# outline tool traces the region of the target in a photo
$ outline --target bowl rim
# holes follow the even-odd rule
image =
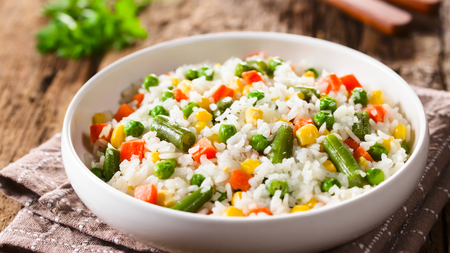
[[[382,187],[376,187],[355,197],[344,200],[337,204],[309,210],[309,212],[302,212],[266,217],[255,216],[248,219],[243,219],[240,217],[228,217],[225,219],[221,217],[209,215],[199,215],[195,213],[181,212],[177,210],[173,210],[155,205],[150,205],[112,187],[92,174],[81,159],[78,156],[74,148],[71,136],[71,124],[74,112],[83,97],[96,82],[104,76],[118,68],[123,64],[142,54],[149,52],[196,42],[223,39],[269,39],[274,40],[299,42],[318,45],[336,50],[341,50],[347,54],[352,54],[364,61],[374,65],[391,76],[398,84],[404,86],[405,91],[411,100],[410,102],[418,105],[422,110],[416,113],[419,118],[420,132],[415,133],[416,146],[414,151],[410,156],[405,164],[393,175],[385,181],[380,184],[382,186],[390,182],[404,173],[407,167],[411,166],[412,162],[418,158],[418,151],[423,145],[427,143],[428,129],[428,125],[423,106],[418,97],[406,81],[395,72],[384,64],[377,60],[363,53],[345,46],[336,43],[302,35],[291,34],[272,32],[253,32],[226,32],[203,34],[180,38],[156,44],[139,50],[123,57],[110,64],[98,72],[85,83],[75,95],[70,104],[65,115],[62,134],[65,145],[69,149],[64,148],[75,160],[77,164],[73,166],[80,166],[86,169],[78,171],[84,177],[91,177],[92,180],[98,180],[99,186],[120,200],[131,203],[137,207],[155,211],[164,209],[165,212],[171,213],[176,216],[194,219],[200,222],[206,221],[211,222],[242,223],[277,222],[281,220],[302,217],[308,217],[322,214],[338,208],[343,208],[351,203],[375,194]]]

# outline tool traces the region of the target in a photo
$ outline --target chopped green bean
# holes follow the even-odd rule
[[[293,87],[296,92],[300,92],[304,94],[305,98],[304,99],[305,101],[310,102],[313,96],[315,96],[317,98],[321,97],[320,96],[318,91],[314,88],[302,86],[295,86],[297,87]]]
[[[173,144],[182,151],[187,152],[195,143],[196,139],[194,134],[186,128],[182,127],[175,122],[171,123],[170,118],[166,116],[162,115],[157,115],[153,120],[150,125],[150,130],[157,132],[157,137],[163,140],[167,141]]]
[[[352,131],[360,140],[364,141],[364,136],[370,134],[371,130],[370,129],[369,115],[367,111],[358,111],[354,113],[356,118],[357,116],[358,122],[355,122],[352,127]]]
[[[207,202],[211,199],[213,194],[213,191],[212,186],[210,189],[202,193],[203,189],[204,188],[201,188],[196,191],[192,193],[172,207],[171,208],[171,209],[189,212],[196,212]]]
[[[367,105],[367,100],[368,100],[367,96],[367,92],[363,89],[358,87],[352,90],[352,94],[350,98],[353,99],[354,103],[356,104],[360,104],[364,107],[368,106]]]
[[[271,72],[274,72],[275,71],[277,66],[281,65],[284,61],[284,60],[279,57],[274,57],[269,60],[269,68]]]
[[[292,157],[293,149],[293,132],[292,128],[288,125],[282,125],[278,130],[275,135],[274,139],[271,145],[271,149],[267,156],[273,164],[280,163],[284,160],[283,159]]]
[[[97,167],[95,167],[90,170],[90,171],[99,178],[103,180],[104,180],[103,170]]]
[[[221,194],[220,197],[216,200],[220,202],[221,202],[227,199],[227,193],[225,192],[216,191],[216,193],[220,193]]]
[[[407,146],[406,142],[402,142],[401,145],[401,146],[405,151],[406,154],[409,154],[410,149],[408,145]]]
[[[105,177],[105,181],[108,182],[114,175],[118,170],[119,172],[120,164],[120,151],[113,148],[107,148],[105,153],[105,157],[103,167],[103,172]]]

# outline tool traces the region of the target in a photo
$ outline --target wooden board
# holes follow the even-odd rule
[[[123,56],[140,49],[161,42],[177,38],[198,34],[229,31],[276,31],[317,37],[345,45],[375,57],[392,68],[411,84],[438,89],[450,89],[450,0],[443,0],[440,16],[427,16],[414,14],[413,29],[407,37],[388,37],[373,29],[365,26],[327,5],[313,0],[177,0],[155,1],[141,13],[142,23],[149,32],[149,38],[121,52],[112,51],[100,59],[88,59],[80,61],[64,60],[51,56],[42,57],[35,51],[34,33],[47,22],[38,12],[45,0],[1,0],[0,5],[0,118],[0,169],[16,160],[61,130],[65,112],[70,101],[77,91],[94,73]],[[448,234],[441,231],[449,229],[448,219],[441,218],[436,227],[430,234],[439,239],[429,239],[422,250],[426,252],[442,252],[435,249],[448,249]],[[7,226],[21,206],[0,195],[0,230]],[[450,207],[446,206],[447,213]]]

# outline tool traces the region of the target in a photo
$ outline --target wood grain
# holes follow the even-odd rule
[[[0,116],[0,168],[16,160],[61,130],[65,111],[72,98],[85,81],[98,70],[127,54],[157,43],[177,38],[198,34],[228,31],[272,31],[306,35],[325,39],[345,45],[370,55],[391,67],[411,84],[438,89],[449,89],[450,73],[450,0],[443,0],[439,16],[413,15],[412,33],[405,37],[388,37],[373,29],[355,21],[341,12],[325,4],[311,0],[171,0],[153,2],[140,15],[143,24],[149,32],[149,38],[121,52],[111,51],[100,59],[88,59],[81,61],[62,60],[52,56],[41,57],[34,48],[34,34],[47,20],[39,15],[39,9],[46,0],[1,0],[0,5]],[[447,249],[449,238],[442,231],[450,228],[449,224],[442,218],[430,234],[422,252],[441,252],[432,250],[432,246]],[[21,206],[0,195],[0,230],[7,226]]]

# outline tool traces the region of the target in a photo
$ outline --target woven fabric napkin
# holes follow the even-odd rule
[[[86,208],[75,193],[67,179],[62,163],[60,145],[60,135],[57,135],[19,160],[0,171],[0,190],[7,196],[24,205],[12,223],[0,233],[0,250],[8,251],[63,252],[163,252],[128,238],[102,221]],[[431,139],[427,166],[417,188],[406,202],[382,224],[366,234],[348,243],[328,251],[329,252],[417,252],[426,240],[427,235],[450,197],[450,172],[447,168],[450,157],[450,133],[447,128],[450,124],[450,93],[446,92],[414,87],[425,108],[430,128]],[[381,206],[384,200],[380,200]]]

